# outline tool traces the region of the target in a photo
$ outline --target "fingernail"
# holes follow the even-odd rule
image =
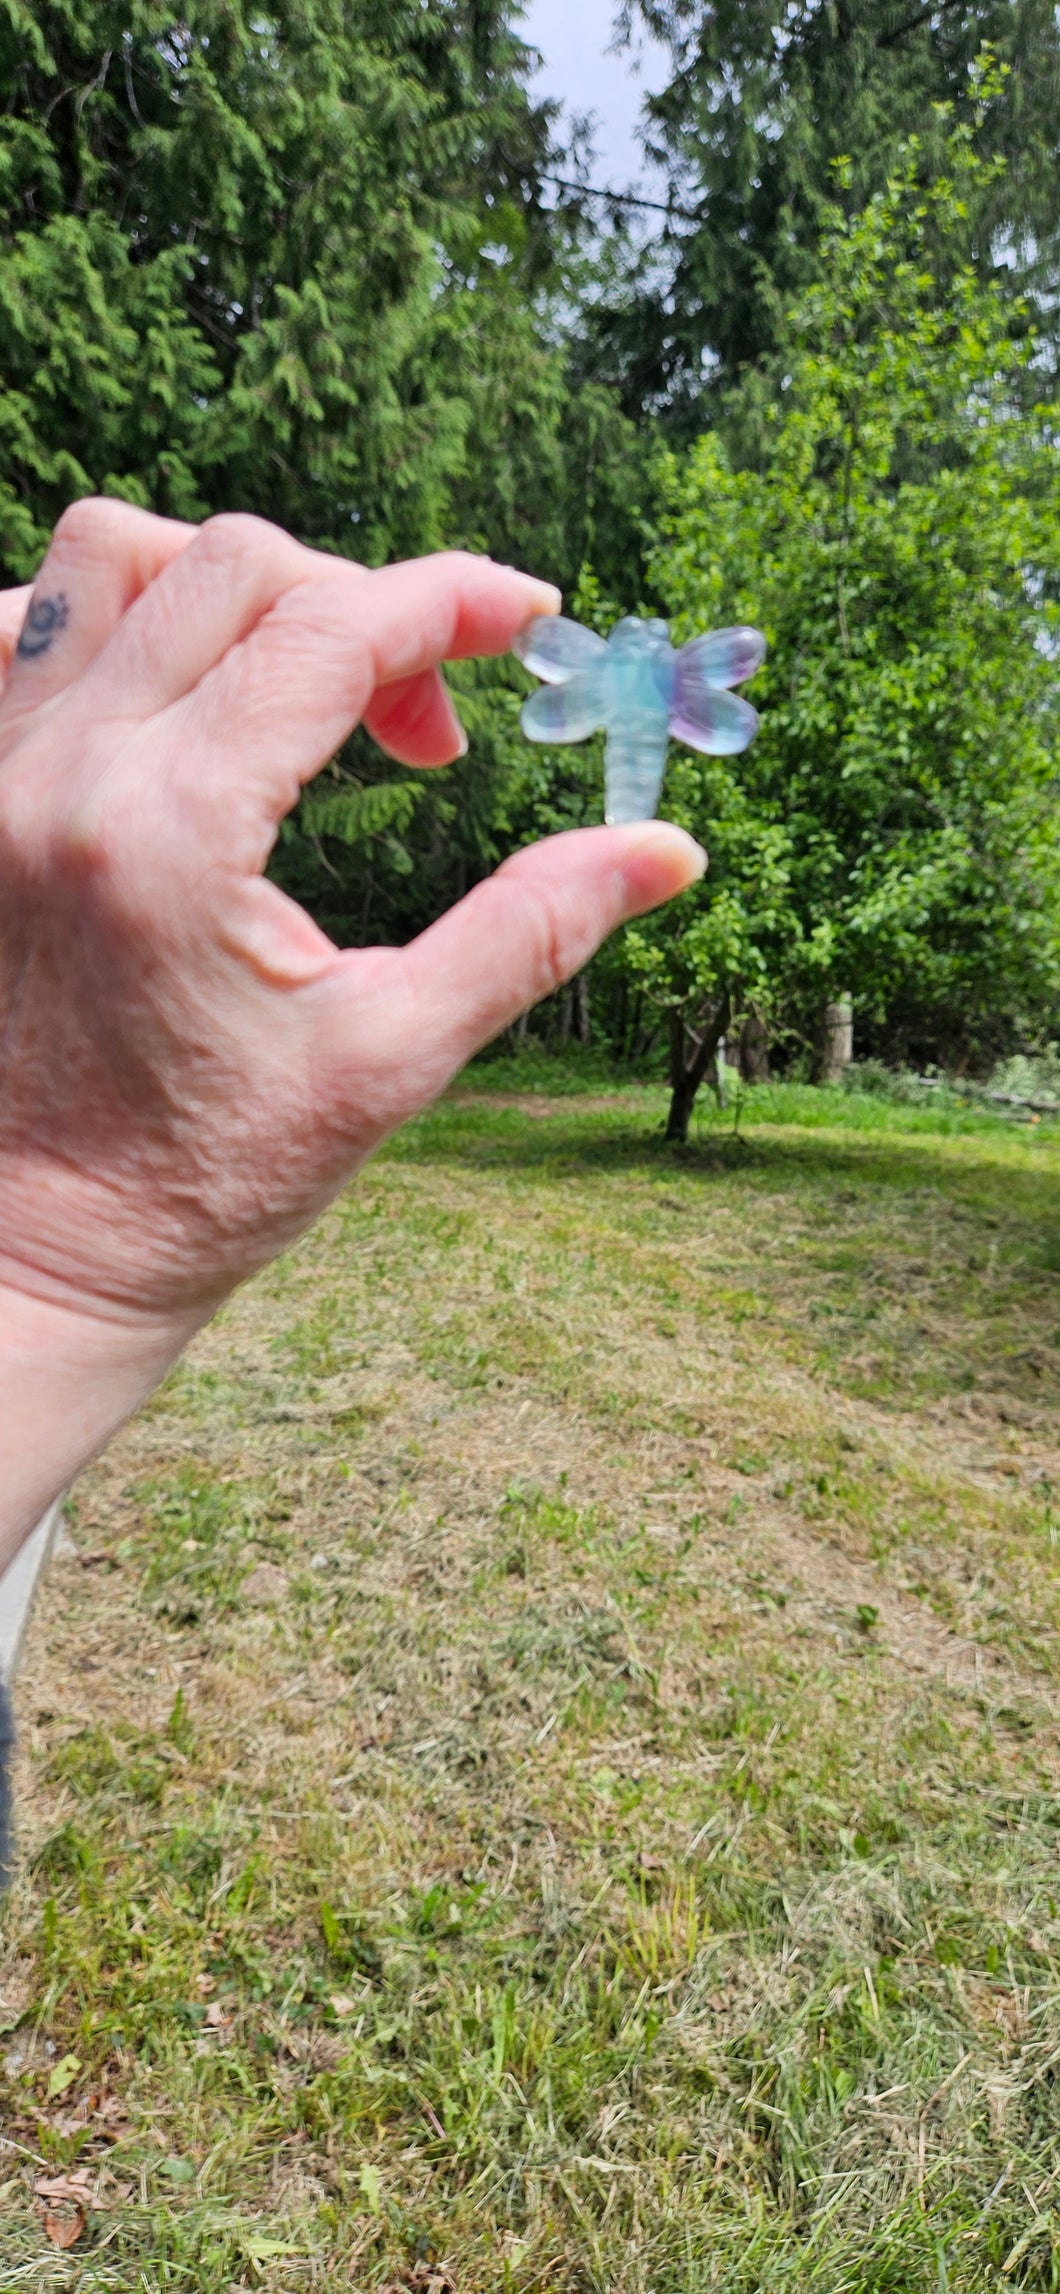
[[[708,866],[708,854],[704,847],[685,831],[672,824],[659,820],[651,820],[637,826],[635,850],[638,855],[663,855],[663,851],[680,865],[683,882],[689,886],[703,877]]]
[[[459,746],[453,761],[458,761],[467,756],[470,745],[468,736],[464,728],[457,723],[454,728],[459,740]]]
[[[563,601],[562,592],[559,587],[540,578],[527,573],[522,569],[507,566],[503,569],[518,574],[519,578],[531,584],[547,602],[541,605],[537,610],[541,612],[558,614],[561,610]]]

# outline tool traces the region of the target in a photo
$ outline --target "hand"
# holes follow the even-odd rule
[[[451,762],[461,752],[459,727],[436,667],[442,659],[503,651],[532,614],[556,610],[558,594],[512,569],[454,554],[371,572],[306,550],[261,521],[232,516],[193,530],[109,502],[80,503],[60,522],[33,593],[11,593],[0,610],[8,650],[20,634],[0,701],[0,1533],[7,1490],[17,1492],[28,1428],[49,1406],[47,1356],[80,1432],[42,1483],[6,1501],[21,1527],[151,1386],[230,1288],[271,1257],[308,1224],[380,1138],[433,1097],[481,1044],[578,968],[617,923],[682,889],[703,867],[690,839],[661,825],[575,832],[518,854],[408,948],[340,952],[263,874],[279,820],[360,719],[393,755],[419,766]]]

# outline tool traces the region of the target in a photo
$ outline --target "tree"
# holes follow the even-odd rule
[[[809,1040],[824,1004],[852,988],[860,1017],[884,1048],[952,1062],[981,1060],[1051,1021],[1059,992],[1057,613],[1047,594],[1060,536],[1056,409],[1025,407],[1034,341],[1014,342],[1002,292],[967,268],[942,286],[926,254],[979,191],[982,171],[969,128],[949,122],[945,173],[924,193],[915,143],[890,183],[851,221],[834,209],[816,283],[799,300],[789,321],[784,384],[773,407],[761,468],[735,471],[714,433],[665,468],[668,506],[652,579],[684,633],[729,618],[759,623],[771,647],[755,689],[763,712],[759,739],[721,781],[682,761],[672,779],[675,813],[720,848],[723,869],[667,917],[630,934],[631,957],[666,998],[694,1074],[701,1020],[755,996],[778,1024]],[[676,1090],[673,1128],[680,1134],[691,1099]]]
[[[374,561],[448,539],[452,488],[465,477],[489,371],[491,409],[500,385],[516,376],[531,424],[555,428],[558,359],[525,303],[551,260],[551,226],[541,207],[539,172],[550,147],[550,113],[526,94],[528,56],[501,0],[373,0],[354,11],[337,0],[281,0],[267,12],[194,0],[175,17],[155,0],[45,0],[32,8],[10,0],[0,25],[0,346],[7,390],[0,440],[0,543],[10,573],[25,575],[64,501],[92,489],[113,491],[183,515],[234,505],[276,518],[309,542]],[[470,282],[488,305],[491,280],[515,271],[523,294],[523,328],[511,339],[518,297],[507,291],[508,359],[479,368],[467,319]],[[479,453],[475,527],[489,532],[495,455]],[[455,310],[470,354],[458,371],[451,354]],[[530,546],[543,493],[522,496]]]
[[[977,210],[962,223],[958,258],[967,251],[985,276],[999,266],[1019,292],[1036,291],[1043,314],[1054,310],[1060,248],[1060,24],[1051,0],[751,0],[627,0],[621,15],[628,32],[637,17],[670,46],[674,69],[668,85],[645,105],[646,145],[669,175],[671,215],[644,259],[627,271],[626,294],[614,295],[593,330],[596,370],[622,380],[627,406],[664,406],[673,420],[702,424],[706,396],[716,403],[746,369],[775,346],[782,310],[814,277],[825,208],[836,199],[834,163],[849,158],[841,202],[851,216],[886,182],[902,139],[918,132],[926,171],[934,105],[965,102],[970,70],[987,43],[1006,72],[977,128],[981,153],[1007,158],[1004,174],[979,180]]]
[[[374,563],[449,543],[484,549],[572,584],[589,549],[604,569],[641,562],[648,445],[599,386],[572,391],[558,312],[574,253],[572,227],[542,201],[542,171],[555,162],[552,109],[527,93],[533,54],[519,38],[510,0],[280,0],[267,10],[195,0],[174,14],[156,0],[8,0],[0,22],[0,551],[8,579],[31,575],[56,516],[77,495],[106,491],[188,519],[235,507],[277,520],[310,544]],[[459,772],[433,784],[395,769],[362,737],[287,826],[275,870],[341,938],[404,938],[497,861],[504,846],[513,692],[501,672],[463,674],[475,749]]]
[[[666,911],[628,928],[622,942],[630,973],[665,1017],[669,1055],[670,1104],[666,1136],[685,1142],[697,1093],[713,1071],[721,1042],[747,1014],[770,1014],[798,924],[791,900],[791,844],[785,826],[756,809],[726,761],[681,757],[671,767],[665,814],[708,843],[710,895],[686,894]]]

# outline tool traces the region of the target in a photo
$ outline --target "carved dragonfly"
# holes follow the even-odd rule
[[[521,721],[525,735],[536,742],[561,744],[581,741],[600,728],[606,730],[606,820],[612,824],[653,817],[658,803],[670,735],[705,754],[737,754],[747,747],[759,726],[756,710],[729,689],[751,676],[765,658],[766,642],[756,629],[741,625],[695,637],[679,649],[672,648],[666,621],[623,617],[605,640],[569,618],[536,617],[515,640],[514,651],[543,684],[524,704]]]

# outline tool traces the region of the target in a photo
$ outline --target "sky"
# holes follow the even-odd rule
[[[529,0],[520,28],[521,36],[540,50],[545,61],[533,85],[536,92],[560,98],[570,113],[596,113],[596,161],[592,177],[596,182],[619,187],[638,182],[642,189],[654,188],[634,132],[645,90],[662,86],[668,77],[666,52],[656,43],[643,43],[638,73],[635,52],[607,53],[612,36],[616,0]]]

